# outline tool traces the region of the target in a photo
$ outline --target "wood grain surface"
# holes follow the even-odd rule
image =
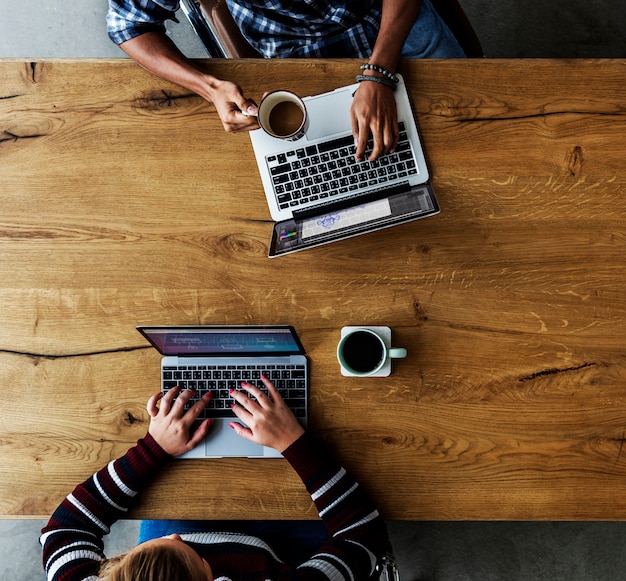
[[[226,134],[211,104],[146,73],[130,61],[22,61],[0,60],[0,513],[6,517],[46,517],[76,484],[122,453],[147,431],[146,401],[158,388],[159,356],[134,329],[138,324],[294,324],[312,362],[311,429],[375,498],[386,519],[472,519],[625,520],[626,440],[626,176],[626,61],[418,61],[402,63],[442,210],[439,216],[273,260],[266,258],[271,226],[248,134]],[[315,518],[314,507],[285,460],[228,460],[173,462],[151,486],[132,516],[154,518]],[[202,65],[240,84],[257,101],[265,90],[285,87],[306,96],[351,83],[359,67],[356,61],[217,61]],[[342,378],[334,353],[342,325],[389,325],[394,343],[410,351],[387,378]]]

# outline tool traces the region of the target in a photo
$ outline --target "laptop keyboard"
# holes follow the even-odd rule
[[[418,173],[417,164],[403,123],[399,122],[400,133],[398,144],[394,153],[385,155],[372,162],[366,160],[358,163],[355,159],[356,149],[352,135],[266,157],[278,204],[281,210],[298,207],[320,201],[327,201],[336,196],[349,193],[355,193],[401,179],[405,179]],[[371,153],[373,142],[369,141],[365,157]]]
[[[167,366],[163,368],[163,393],[177,386],[183,389],[195,389],[197,393],[186,406],[190,407],[208,391],[212,392],[212,398],[198,419],[229,417],[236,417],[231,407],[235,400],[229,394],[230,390],[242,390],[241,383],[245,381],[252,383],[267,395],[267,390],[261,380],[262,372],[269,378],[294,414],[298,418],[306,418],[307,400],[306,371],[304,365],[283,364],[285,365],[191,365]]]

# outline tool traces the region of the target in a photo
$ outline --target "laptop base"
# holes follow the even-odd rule
[[[347,208],[332,210],[320,215],[301,218],[295,218],[275,223],[268,255],[271,258],[322,245],[434,215],[441,211],[431,185],[427,183],[419,186],[408,186],[397,193],[388,196],[381,192],[385,197],[366,201]]]

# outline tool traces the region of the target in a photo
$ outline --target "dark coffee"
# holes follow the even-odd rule
[[[268,120],[270,129],[275,135],[282,136],[290,135],[296,132],[302,125],[304,114],[302,110],[296,103],[289,101],[282,101],[275,105],[270,112]]]
[[[342,351],[345,362],[349,368],[358,373],[365,373],[370,372],[377,368],[382,362],[384,357],[384,349],[380,339],[371,333],[363,331],[356,331],[349,335],[344,342]]]

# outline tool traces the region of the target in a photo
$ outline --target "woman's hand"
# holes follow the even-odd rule
[[[181,393],[181,387],[175,387],[165,394],[159,393],[152,396],[148,401],[147,410],[151,418],[148,431],[163,450],[173,456],[178,456],[193,449],[204,437],[208,432],[210,425],[210,420],[205,421],[191,434],[192,425],[211,398],[210,392],[206,394],[189,409],[185,411],[185,406],[193,395],[193,390],[185,390]]]
[[[262,381],[269,393],[269,397],[257,387],[249,383],[243,382],[242,387],[257,400],[255,401],[241,391],[234,391],[230,393],[237,403],[233,407],[234,414],[249,427],[247,428],[236,422],[229,424],[238,435],[255,443],[273,448],[282,453],[285,450],[303,434],[304,430],[282,398],[270,380],[262,375]]]

